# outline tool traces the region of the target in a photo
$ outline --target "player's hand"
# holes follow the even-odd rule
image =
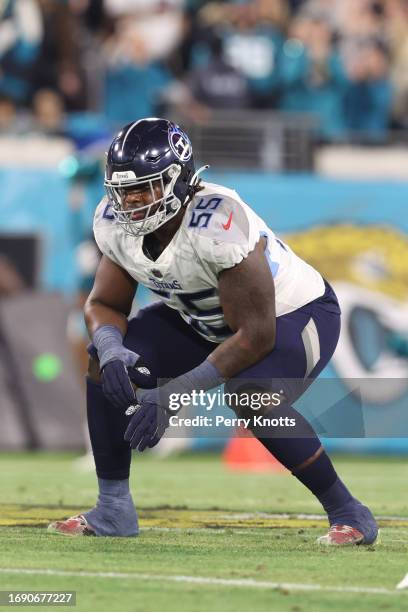
[[[169,423],[169,417],[165,409],[159,404],[159,389],[155,388],[150,390],[142,391],[138,391],[137,396],[139,407],[131,419],[124,436],[124,439],[129,442],[132,449],[136,449],[141,452],[148,447],[151,448],[157,444],[163,435]]]
[[[137,387],[148,388],[156,385],[156,380],[152,377],[149,369],[144,366],[136,353],[132,354],[136,356],[136,365],[132,367],[122,360],[118,359],[109,362],[102,368],[102,386],[104,394],[113,405],[120,409],[126,409],[131,405],[137,403],[134,385]],[[128,353],[133,353],[129,350]]]
[[[115,406],[120,409],[125,408],[136,402],[136,394],[129,377],[125,363],[119,359],[106,363],[102,371],[102,387],[105,397]]]

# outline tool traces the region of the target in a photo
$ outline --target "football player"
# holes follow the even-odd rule
[[[94,232],[102,256],[92,291],[85,306],[85,318],[92,341],[87,385],[88,421],[99,486],[97,506],[82,514],[50,525],[50,530],[70,535],[133,536],[138,533],[137,513],[128,487],[132,448],[141,451],[158,443],[169,423],[169,398],[174,394],[213,389],[226,382],[227,389],[239,392],[261,387],[282,394],[279,406],[266,406],[262,413],[296,425],[267,433],[257,426],[251,429],[265,447],[318,499],[328,516],[330,531],[318,539],[320,543],[337,545],[372,544],[377,536],[377,525],[369,509],[354,498],[339,477],[310,424],[291,405],[328,364],[338,341],[341,311],[332,288],[316,270],[299,258],[234,191],[199,179],[204,166],[196,172],[190,140],[180,127],[164,119],[147,118],[125,126],[114,139],[108,152],[105,181],[107,194],[95,211]],[[152,290],[162,301],[140,310],[135,318],[127,320],[138,282]],[[232,407],[239,416],[252,412],[237,404]]]

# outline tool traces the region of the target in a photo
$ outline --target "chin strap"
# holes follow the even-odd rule
[[[194,196],[194,189],[199,183],[200,179],[198,178],[200,174],[206,170],[211,166],[207,164],[198,169],[193,175],[190,182],[187,193],[187,197],[184,203],[185,207],[191,200]]]
[[[198,169],[194,174],[190,182],[190,186],[193,187],[198,183],[198,176],[203,172],[210,168],[211,167],[207,164]]]

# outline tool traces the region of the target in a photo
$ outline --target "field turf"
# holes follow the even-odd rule
[[[1,485],[0,518],[0,590],[76,590],[77,610],[126,611],[208,611],[273,610],[297,612],[327,610],[408,610],[408,591],[397,591],[396,585],[408,571],[408,527],[407,460],[395,458],[338,458],[335,465],[354,493],[367,503],[381,519],[381,543],[375,546],[338,549],[316,547],[315,538],[327,530],[319,506],[288,473],[270,474],[230,473],[216,455],[187,455],[162,459],[151,456],[134,456],[132,490],[140,512],[140,536],[136,538],[69,538],[48,534],[45,528],[49,521],[88,509],[94,502],[96,491],[94,473],[79,471],[72,455],[26,454],[0,455]]]

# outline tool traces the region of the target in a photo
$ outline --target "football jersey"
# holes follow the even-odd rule
[[[143,251],[143,236],[137,237],[128,234],[115,222],[108,199],[103,198],[96,210],[94,222],[95,239],[102,253],[124,269],[138,282],[150,289],[169,307],[177,310],[185,321],[210,342],[220,343],[232,334],[224,319],[218,291],[218,277],[221,272],[238,264],[248,256],[262,236],[266,238],[265,254],[271,270],[275,286],[276,316],[287,314],[324,294],[324,281],[316,270],[297,256],[234,191],[220,185],[203,182],[203,189],[199,191],[188,205],[180,226],[171,241],[154,262]]]

